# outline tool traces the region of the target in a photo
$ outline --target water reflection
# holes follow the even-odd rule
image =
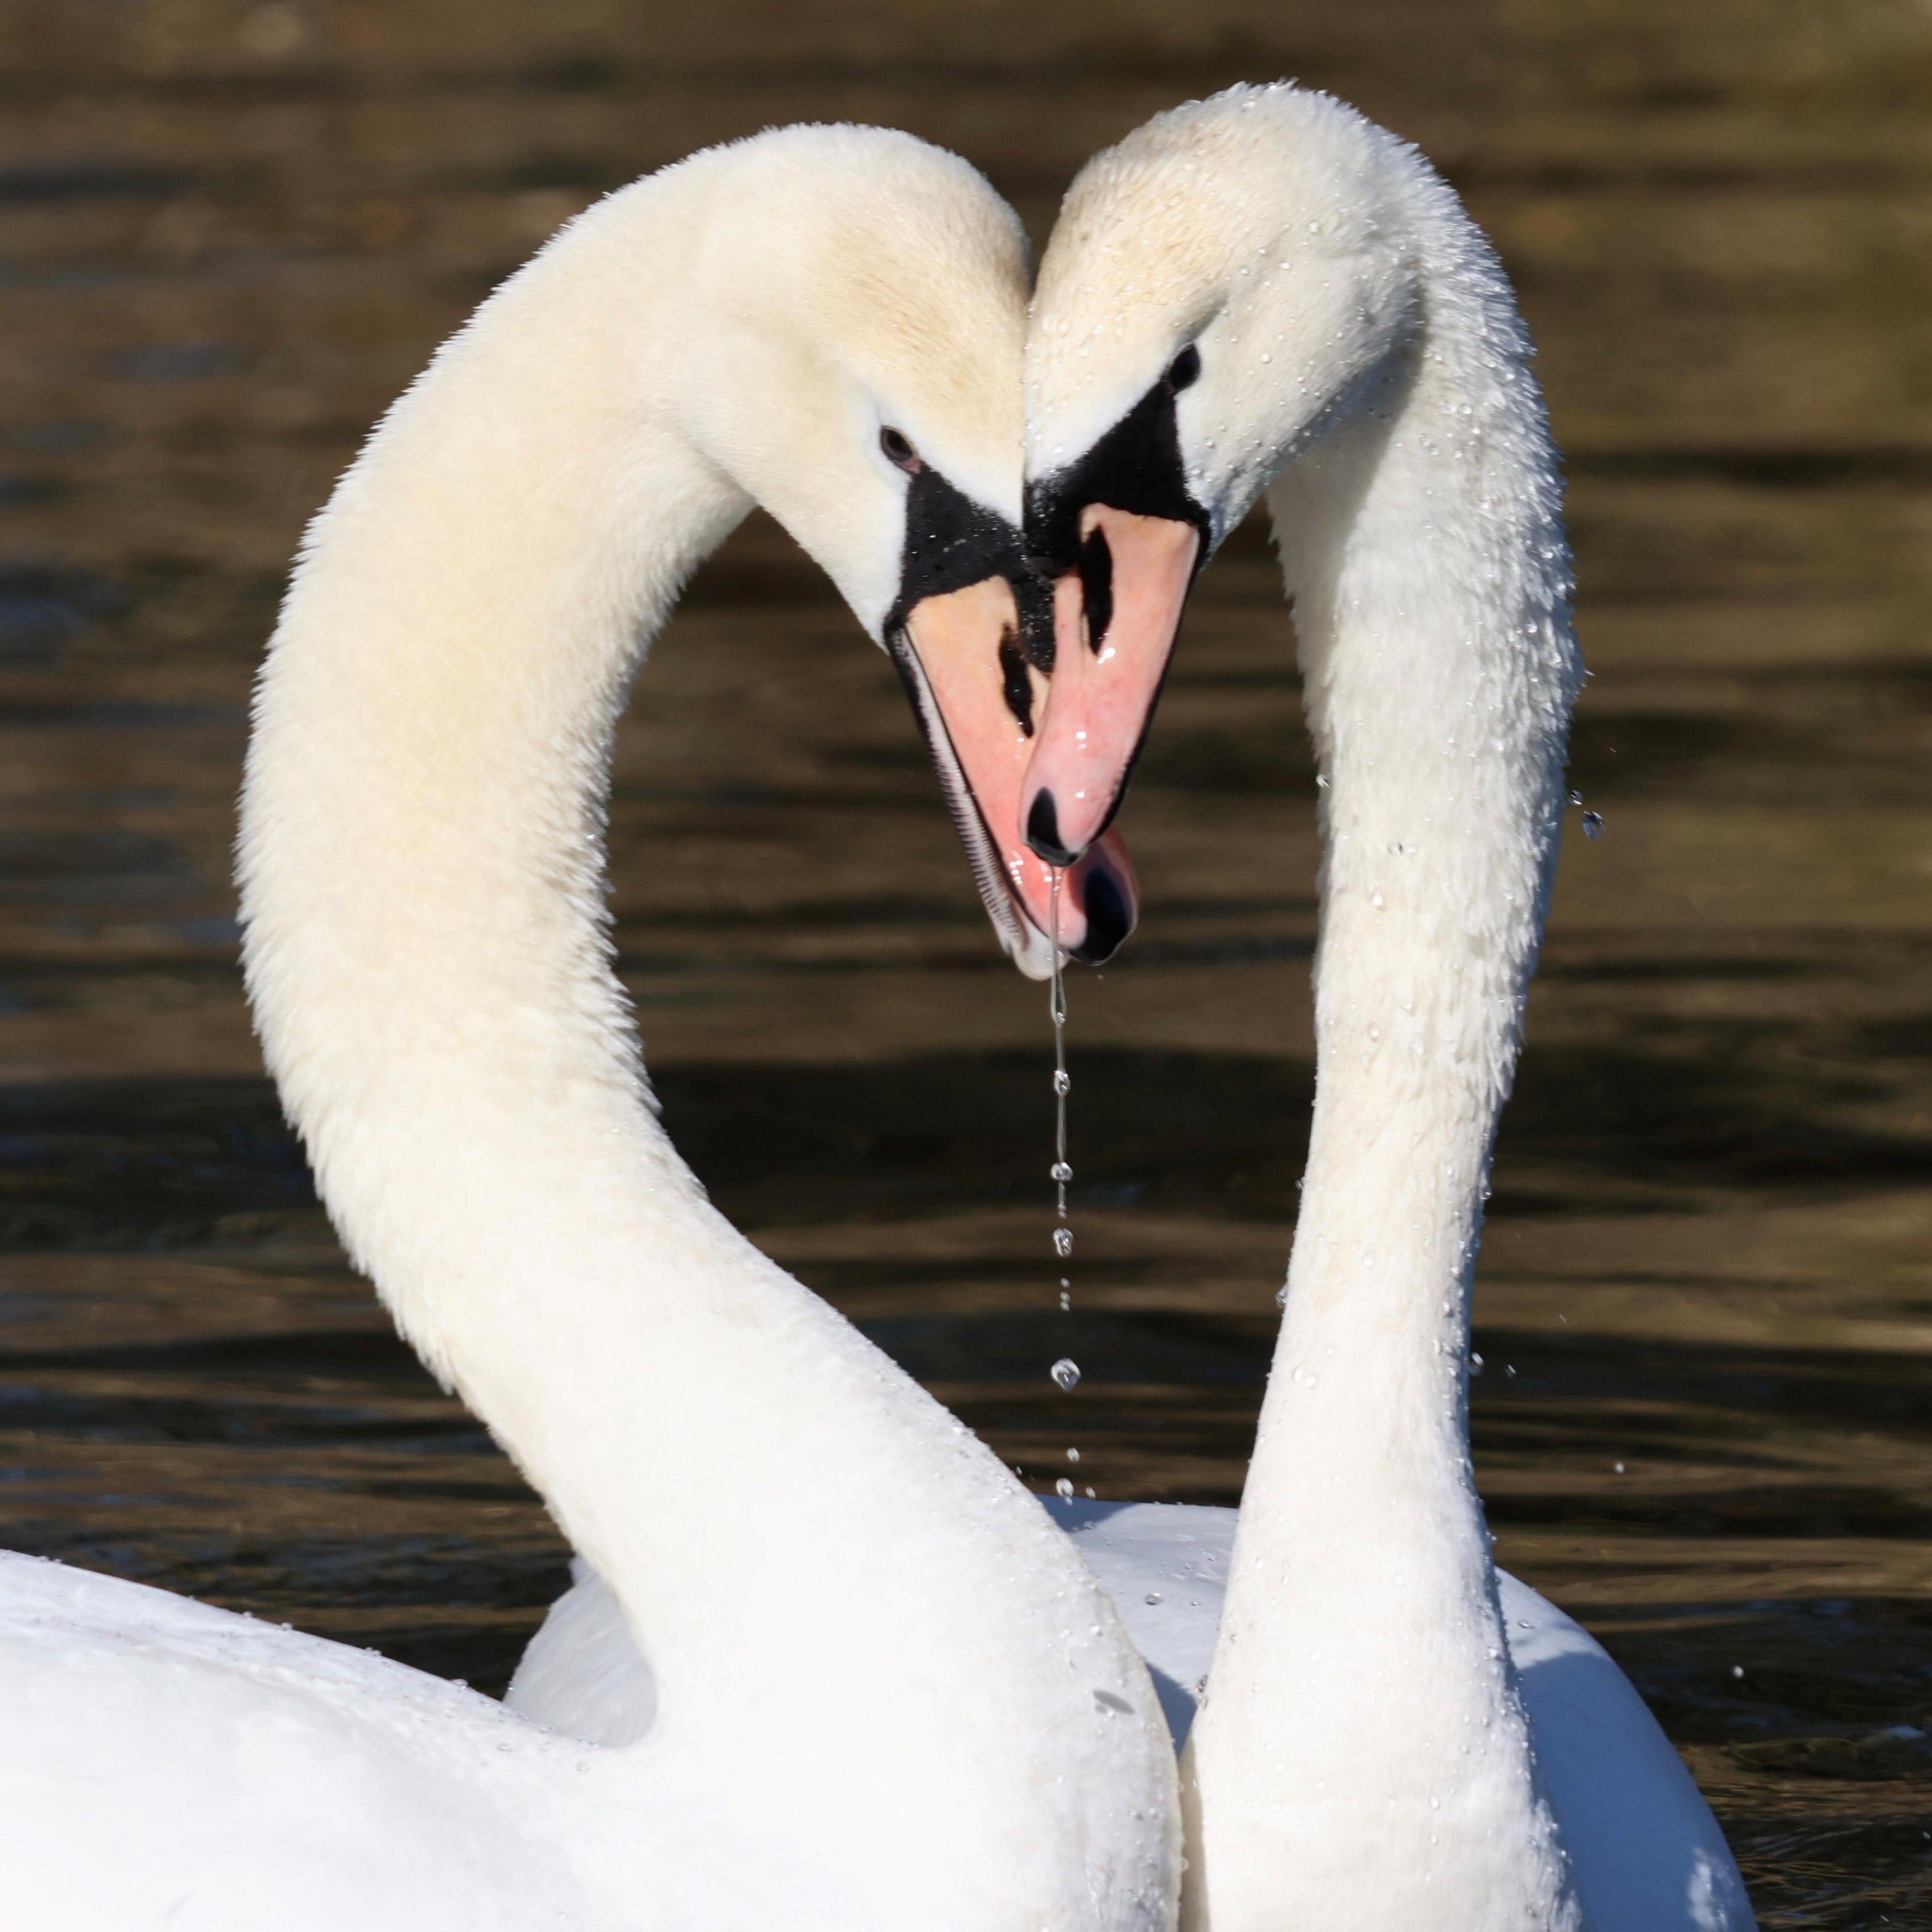
[[[1741,0],[1706,42],[1668,12],[1518,9],[1508,28],[1394,0],[1347,10],[1199,6],[1159,45],[1114,16],[799,9],[804,26],[724,11],[647,27],[634,10],[564,27],[485,0],[454,38],[424,10],[259,8],[226,26],[164,8],[50,12],[18,58],[14,146],[0,168],[0,261],[17,344],[0,442],[0,1537],[498,1684],[564,1571],[554,1531],[472,1421],[433,1388],[342,1264],[258,1067],[236,981],[226,854],[248,687],[296,532],[365,426],[476,297],[590,194],[707,140],[799,115],[865,114],[952,141],[988,164],[1038,231],[1081,154],[1183,93],[1292,70],[1360,100],[1450,164],[1522,286],[1570,462],[1592,686],[1580,715],[1573,780],[1606,836],[1570,842],[1498,1172],[1478,1308],[1477,1456],[1503,1560],[1586,1618],[1651,1697],[1732,1828],[1767,1925],[1864,1927],[1923,1917],[1932,1880],[1932,1538],[1924,1472],[1932,1423],[1932,664],[1924,646],[1932,438],[1922,360],[1924,23],[1872,3],[1844,10],[1827,44],[1788,11]],[[619,943],[668,1121],[720,1204],[1047,1487],[1068,1464],[1105,1495],[1234,1500],[1258,1399],[1306,1129],[1314,844],[1311,780],[1276,580],[1260,532],[1242,532],[1204,580],[1129,814],[1148,922],[1119,963],[1072,984],[1078,1294],[1064,1316],[1052,1256],[1044,1004],[994,948],[888,666],[776,532],[754,525],[706,570],[646,674],[620,745],[612,823]],[[1064,1354],[1083,1372],[1066,1396],[1042,1371]]]

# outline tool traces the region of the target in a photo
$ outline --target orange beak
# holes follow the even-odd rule
[[[1014,589],[1006,577],[996,576],[916,603],[907,614],[896,655],[938,764],[955,823],[967,848],[988,913],[1014,962],[1031,977],[1043,977],[1052,968],[1052,864],[1028,844],[1019,809],[1037,735],[1035,720],[1051,705],[1047,685],[1025,647]],[[1132,868],[1118,838],[1110,836],[1064,862],[1058,943],[1063,954],[1090,962],[1107,958],[1131,931],[1138,916],[1138,892]]]
[[[1054,583],[1053,673],[1042,720],[1030,745],[1016,808],[1032,853],[1053,864],[1070,867],[1099,846],[1119,806],[1158,700],[1199,551],[1201,534],[1193,524],[1089,503],[1079,513],[1079,564]]]

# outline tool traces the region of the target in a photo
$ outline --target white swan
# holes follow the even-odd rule
[[[1160,1931],[1172,1923],[1178,1856],[1174,1765],[1146,1672],[1090,1574],[998,1461],[905,1376],[711,1210],[655,1120],[602,927],[601,806],[612,725],[642,647],[694,565],[758,500],[826,567],[869,631],[893,639],[950,774],[994,914],[1022,956],[1038,951],[999,872],[1033,692],[1004,574],[1018,508],[1023,247],[1011,214],[963,162],[877,130],[788,130],[697,157],[602,202],[494,295],[387,418],[312,529],[259,690],[242,830],[248,968],[266,1052],[343,1235],[419,1352],[492,1426],[646,1637],[659,1693],[649,1734],[623,1749],[586,1748],[476,1695],[377,1658],[128,1584],[18,1557],[0,1561],[0,1916],[21,1928],[302,1932],[562,1925],[671,1932]]]
[[[1318,1094],[1282,1324],[1244,1499],[1209,1684],[1182,1769],[1189,1850],[1183,1921],[1206,1932],[1530,1927],[1630,1932],[1750,1926],[1750,1911],[1721,1834],[1659,1738],[1634,1738],[1635,1694],[1600,1666],[1526,1717],[1466,1443],[1469,1289],[1497,1112],[1510,1085],[1559,831],[1570,706],[1580,682],[1557,464],[1513,296],[1491,250],[1447,186],[1416,152],[1333,100],[1286,86],[1240,89],[1164,114],[1089,164],[1070,190],[1042,266],[1028,342],[1028,544],[1058,574],[1053,683],[1022,801],[1036,848],[1060,861],[1084,851],[1112,814],[1154,699],[1193,570],[1264,490],[1278,532],[1323,786],[1322,920],[1316,984]],[[1636,1754],[1587,1757],[1594,1738],[1622,1732]],[[1624,1831],[1648,1810],[1668,1825]]]

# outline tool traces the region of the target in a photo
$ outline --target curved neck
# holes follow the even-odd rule
[[[1210,1695],[1193,1748],[1216,1932],[1241,1932],[1245,1894],[1360,1899],[1362,1927],[1445,1924],[1444,1907],[1508,1904],[1454,1922],[1558,1925],[1572,1909],[1503,1647],[1490,1551],[1466,1447],[1468,1299],[1490,1147],[1516,1060],[1522,1009],[1557,846],[1568,710],[1579,681],[1555,462],[1513,302],[1490,251],[1439,185],[1418,184],[1423,283],[1418,335],[1367,406],[1286,473],[1273,492],[1323,785],[1322,928],[1315,972],[1318,1096],[1282,1324],[1243,1509]]]
[[[604,931],[602,820],[611,735],[638,656],[688,571],[745,512],[748,501],[639,394],[639,376],[674,346],[692,257],[670,248],[652,182],[605,204],[492,299],[391,414],[315,525],[259,686],[241,841],[248,974],[266,1052],[339,1230],[416,1347],[488,1424],[620,1600],[658,1682],[658,1724],[628,1755],[811,1845],[876,1831],[892,1840],[864,1872],[868,1886],[950,1869],[930,1834],[1010,1834],[1019,1849],[1004,1871],[958,1881],[957,1923],[988,1886],[1053,1916],[1062,1886],[1088,1897],[1085,1842],[1116,1871],[1101,1888],[1158,1880],[1166,1848],[1126,1816],[1172,1775],[1156,1711],[1140,1752],[1098,1769],[1107,1735],[1090,1685],[1131,1685],[1133,1654],[1051,1524],[994,1457],[845,1324],[712,1211],[655,1118]],[[825,1738],[866,1740],[827,1763]]]

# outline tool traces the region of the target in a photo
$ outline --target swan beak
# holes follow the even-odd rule
[[[1019,809],[1039,714],[1048,699],[1048,686],[1026,647],[1015,587],[1006,575],[994,575],[958,589],[921,598],[905,614],[892,650],[935,760],[956,825],[966,847],[988,913],[1010,956],[1028,976],[1042,979],[1051,971],[1053,866],[1028,844]],[[1095,963],[1109,956],[1130,933],[1138,918],[1138,891],[1132,868],[1118,838],[1110,836],[1063,869],[1058,912],[1059,945],[1066,956]]]
[[[1192,523],[1088,503],[1080,512],[1078,562],[1054,584],[1054,651],[1050,693],[1030,750],[1022,788],[1024,834],[1032,852],[1049,863],[1072,866],[1102,837],[1118,808],[1156,705],[1200,550],[1201,532]]]

